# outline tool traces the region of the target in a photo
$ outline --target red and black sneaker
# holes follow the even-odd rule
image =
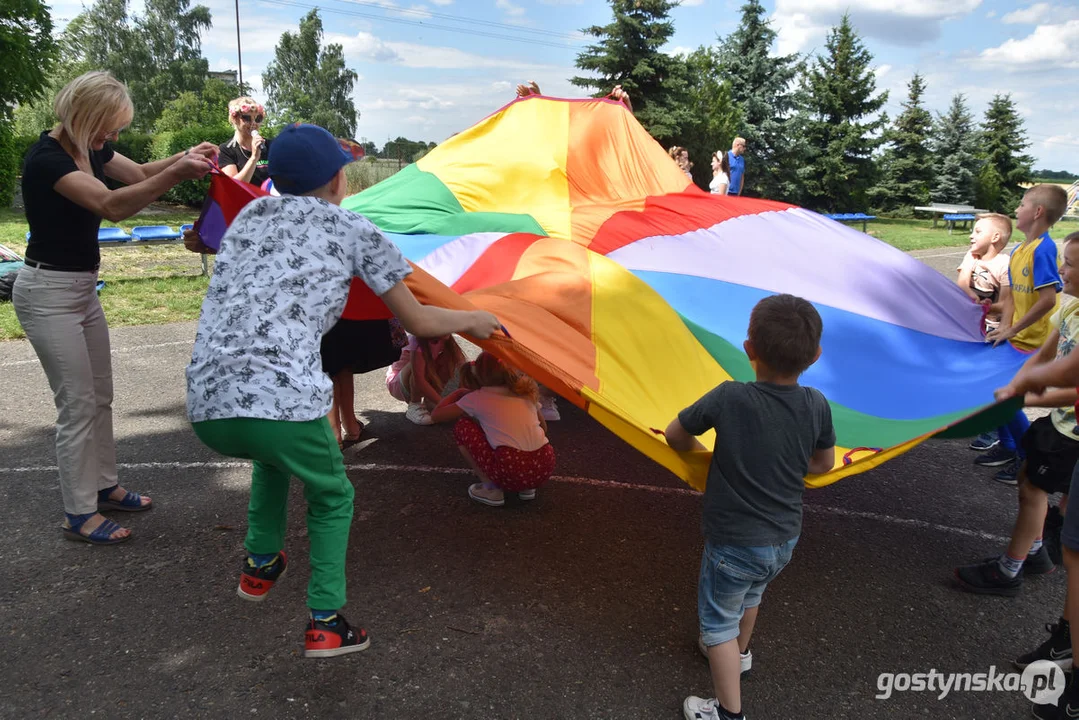
[[[338,614],[328,621],[317,621],[311,618],[305,636],[305,647],[304,656],[308,658],[328,658],[364,650],[370,646],[370,640],[364,628],[353,629],[342,615]]]
[[[263,601],[274,584],[284,576],[287,568],[287,557],[285,552],[281,551],[274,559],[267,564],[260,567],[255,567],[250,558],[245,558],[240,580],[237,590],[238,596],[248,601],[259,602]]]

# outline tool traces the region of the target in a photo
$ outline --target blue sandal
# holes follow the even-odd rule
[[[115,485],[110,488],[103,489],[98,492],[98,507],[99,511],[105,511],[112,510],[130,512],[139,512],[148,510],[152,508],[152,502],[144,505],[141,502],[143,496],[128,490],[121,500],[113,500],[109,496],[119,485]]]
[[[84,535],[79,531],[86,521],[97,513],[90,513],[79,515],[65,514],[69,523],[61,528],[65,539],[84,542],[97,545],[110,545],[122,543],[130,539],[131,535],[119,538],[111,538],[112,534],[123,528],[112,520],[106,519],[88,535]]]

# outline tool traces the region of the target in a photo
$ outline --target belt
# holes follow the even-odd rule
[[[88,267],[65,266],[42,263],[28,258],[24,258],[24,264],[30,267],[40,269],[51,271],[72,272],[96,272],[99,268],[99,264]]]

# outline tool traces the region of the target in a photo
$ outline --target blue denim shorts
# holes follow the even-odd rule
[[[1074,551],[1079,551],[1079,464],[1077,464],[1072,474],[1068,498],[1069,502],[1065,510],[1061,532],[1061,544],[1065,547]]]
[[[706,646],[717,645],[738,638],[740,622],[746,609],[757,607],[761,602],[762,595],[769,582],[775,578],[790,560],[798,537],[783,544],[751,547],[714,544],[706,540],[700,571],[698,594],[698,609],[701,639]]]

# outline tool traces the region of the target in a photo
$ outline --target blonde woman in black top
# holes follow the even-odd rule
[[[95,290],[100,259],[97,236],[102,219],[118,222],[134,215],[180,181],[205,176],[217,148],[207,142],[162,160],[141,165],[115,152],[109,145],[132,120],[133,108],[125,86],[107,72],[94,71],[78,77],[60,91],[53,106],[60,123],[30,148],[24,162],[22,189],[30,234],[24,262],[13,288],[13,303],[19,320],[45,371],[57,406],[56,451],[66,519],[62,528],[66,538],[98,544],[113,544],[130,539],[130,531],[98,514],[101,510],[140,511],[152,508],[150,498],[127,491],[118,484],[111,408],[113,389],[108,326]],[[107,177],[127,186],[111,191],[105,184]]]

